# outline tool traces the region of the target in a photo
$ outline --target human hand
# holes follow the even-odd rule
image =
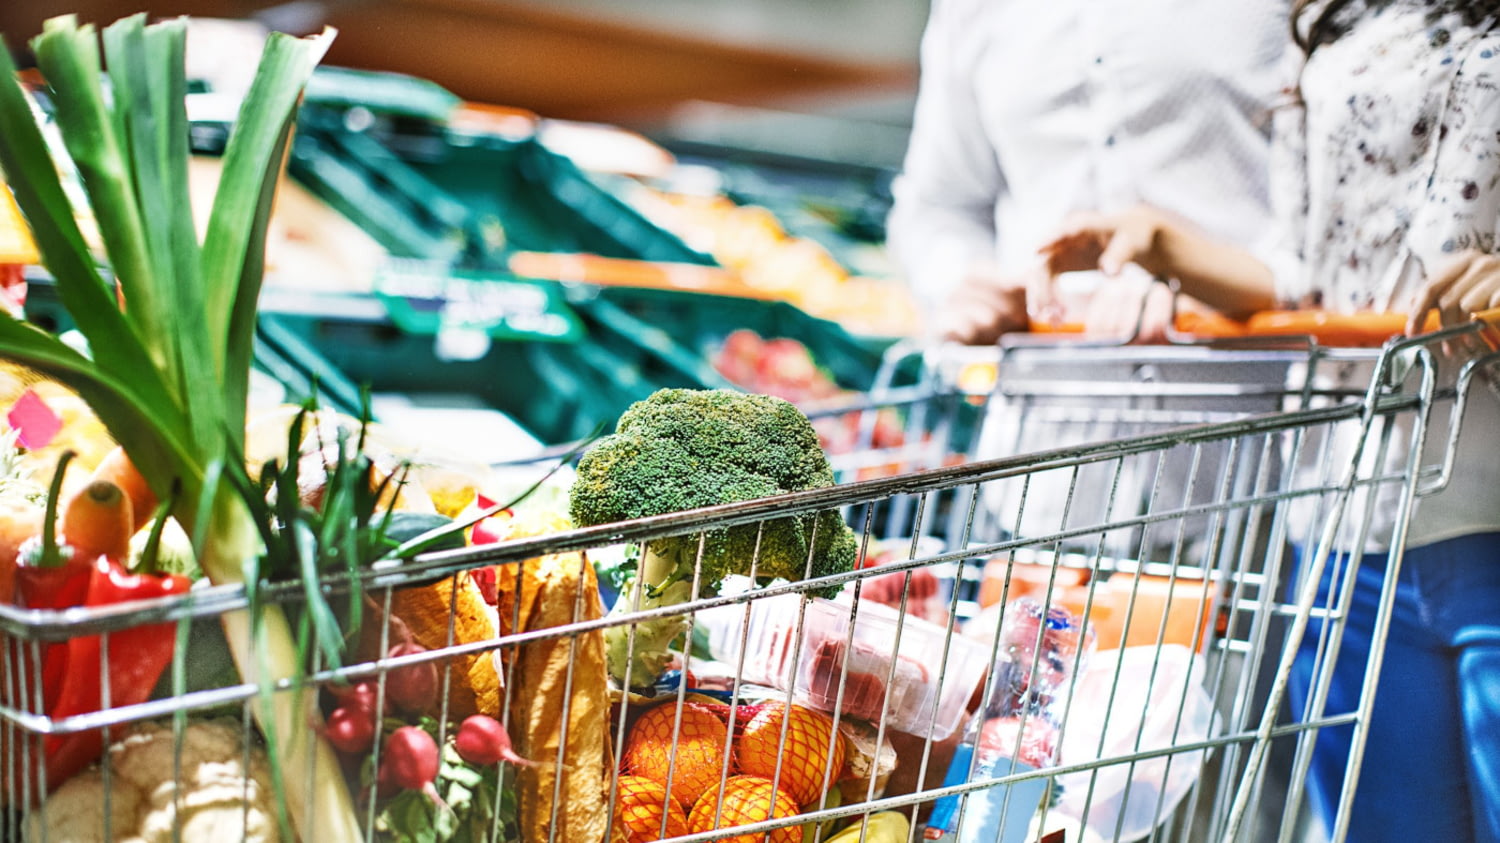
[[[1148,206],[1142,205],[1113,215],[1088,212],[1073,215],[1064,224],[1058,235],[1038,251],[1045,259],[1047,270],[1053,276],[1066,272],[1098,269],[1110,277],[1118,276],[1126,263],[1135,263],[1158,277],[1172,274],[1159,245],[1160,234],[1170,225],[1164,213]]]
[[[1428,312],[1435,308],[1439,311],[1440,321],[1443,326],[1451,326],[1464,321],[1475,313],[1500,306],[1500,257],[1476,250],[1470,249],[1456,255],[1431,276],[1414,298],[1406,331],[1409,336],[1420,333]]]
[[[934,328],[937,335],[943,340],[970,345],[990,345],[996,343],[1002,334],[1029,330],[1028,286],[1036,286],[1031,278],[1002,275],[991,270],[979,270],[969,274],[948,297],[935,315]]]
[[[1128,340],[1135,343],[1164,343],[1174,315],[1174,293],[1167,285],[1154,282],[1147,278],[1131,278],[1097,286],[1091,297],[1084,323],[1086,334],[1095,337]]]

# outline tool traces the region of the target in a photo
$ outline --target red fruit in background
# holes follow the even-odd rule
[[[784,398],[795,403],[828,394],[825,386],[826,376],[818,369],[806,347],[801,342],[782,338],[767,341],[757,368],[758,381],[762,392]]]
[[[825,781],[830,786],[841,778],[845,753],[842,736],[835,733],[832,720],[828,715],[802,706],[768,703],[753,715],[736,737],[734,755],[736,769],[743,774],[761,777],[775,782],[778,789],[791,796],[799,806],[815,805],[824,792]]]
[[[753,331],[741,329],[733,332],[727,336],[714,362],[715,369],[728,380],[743,387],[752,388],[756,384],[758,362],[762,353],[763,340]]]
[[[900,447],[905,441],[905,434],[902,419],[894,410],[884,409],[877,413],[876,419],[872,435],[871,445],[878,449]]]

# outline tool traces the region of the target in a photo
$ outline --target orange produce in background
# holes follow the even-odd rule
[[[729,828],[767,820],[794,817],[800,812],[791,795],[775,788],[770,780],[755,776],[741,775],[728,778],[721,789],[715,788],[704,793],[695,804],[689,818],[690,832],[696,833]],[[719,843],[798,843],[802,838],[801,826],[790,825],[768,833],[745,834],[725,839]]]
[[[686,813],[676,800],[669,795],[662,784],[642,776],[624,775],[618,779],[616,802],[616,824],[628,834],[628,843],[653,843],[660,840],[689,834]]]
[[[0,500],[0,603],[13,603],[16,561],[22,545],[41,532],[44,518],[44,507],[25,498],[17,498]]]
[[[132,515],[132,532],[138,531],[150,521],[158,504],[157,498],[123,449],[117,446],[107,454],[94,469],[91,479],[109,481],[119,488],[130,501]]]
[[[60,531],[65,542],[73,548],[76,558],[93,558],[101,555],[122,562],[129,559],[130,551],[130,539],[135,531],[131,502],[120,487],[109,481],[95,479],[68,500],[60,515]]]

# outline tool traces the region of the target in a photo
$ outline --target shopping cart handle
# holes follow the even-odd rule
[[[1295,337],[1310,337],[1323,345],[1335,347],[1379,347],[1391,338],[1404,333],[1408,316],[1402,313],[1365,312],[1345,314],[1316,310],[1261,311],[1244,320],[1236,320],[1220,314],[1191,312],[1177,314],[1174,323],[1174,333],[1185,340],[1212,339]],[[1083,334],[1085,327],[1078,323],[1055,324],[1032,322],[1029,329],[1032,334]],[[1500,308],[1476,314],[1475,318],[1500,327]],[[1434,311],[1424,323],[1424,332],[1436,331],[1441,327],[1438,315]]]

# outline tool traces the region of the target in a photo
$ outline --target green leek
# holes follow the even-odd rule
[[[263,547],[247,501],[225,476],[224,465],[242,465],[250,359],[270,209],[303,88],[332,40],[332,31],[307,39],[271,34],[229,142],[206,234],[200,244],[194,225],[188,187],[189,129],[185,106],[185,23],[177,19],[147,26],[142,14],[109,25],[101,37],[71,16],[52,19],[32,43],[66,148],[83,185],[101,236],[120,296],[96,267],[7,49],[0,50],[0,166],[34,235],[43,263],[54,277],[63,304],[89,342],[91,357],[79,355],[54,337],[22,321],[0,315],[0,355],[38,370],[76,389],[121,444],[157,494],[176,501],[172,515],[201,543],[199,563],[213,583],[253,585]],[[280,770],[291,821],[304,841],[358,840],[356,814],[336,758],[317,732],[316,695],[282,691],[254,711]],[[300,674],[303,656],[279,607],[252,602],[252,609],[224,618],[227,639],[243,680],[262,686]]]

